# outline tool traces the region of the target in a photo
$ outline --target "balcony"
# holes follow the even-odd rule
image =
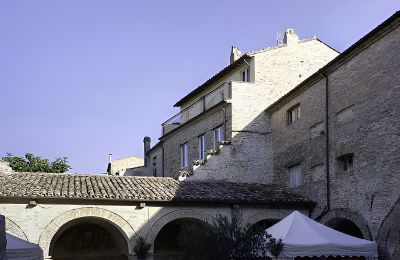
[[[169,119],[162,124],[162,137],[176,128],[192,119],[223,101],[231,98],[231,83],[224,83],[209,93],[202,97],[194,103]]]

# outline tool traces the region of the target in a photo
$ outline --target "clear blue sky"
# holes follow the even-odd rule
[[[263,1],[200,1],[56,0],[0,0],[0,157],[9,152],[20,156],[28,152],[52,159],[67,155],[73,168],[71,172],[93,173],[105,172],[107,163],[107,155],[111,152],[114,158],[143,154],[142,140],[145,135],[151,136],[154,145],[161,132],[160,124],[178,111],[172,105],[184,95],[202,83],[228,64],[231,45],[236,45],[244,52],[275,45],[275,34],[294,27],[302,39],[315,36],[341,52],[394,13],[400,6],[399,1],[342,0],[338,1]]]

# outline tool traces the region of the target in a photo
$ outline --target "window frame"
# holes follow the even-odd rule
[[[341,171],[346,172],[353,171],[354,169],[354,153],[349,153],[342,155],[337,158],[337,159],[339,162],[339,166],[341,170]]]
[[[224,140],[224,129],[223,125],[221,125],[213,130],[213,141],[214,149],[215,149],[219,148],[220,142]]]
[[[289,108],[286,112],[286,121],[287,125],[289,125],[298,120],[301,118],[301,108],[300,103],[297,104]]]
[[[205,134],[201,135],[198,138],[199,150],[198,148],[199,156],[199,160],[206,160],[206,149]]]
[[[242,70],[241,74],[243,83],[244,82],[250,82],[251,78],[250,77],[250,68],[249,66],[247,67],[243,70]]]
[[[288,166],[289,178],[289,188],[296,188],[300,187],[304,185],[304,180],[302,170],[302,164],[300,163],[296,164],[295,164],[289,167]],[[294,176],[294,174],[298,174],[298,176]],[[297,169],[298,171],[295,170]]]
[[[180,152],[181,168],[187,168],[189,165],[189,156],[188,141],[180,146]]]

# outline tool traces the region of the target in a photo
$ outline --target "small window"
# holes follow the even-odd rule
[[[303,181],[301,169],[301,164],[298,164],[291,167],[289,167],[289,186],[290,188],[294,188],[299,187],[303,185]]]
[[[246,69],[242,71],[242,81],[245,82],[250,82],[250,69],[249,67],[247,68]]]
[[[156,163],[157,158],[155,155],[152,160],[153,167],[154,166],[156,166],[157,162]]]
[[[300,113],[301,109],[300,108],[300,104],[298,104],[294,106],[287,111],[287,123],[288,125],[297,120],[300,118]]]
[[[205,135],[200,135],[198,141],[199,139],[199,160],[205,160],[206,158],[206,152],[205,139]]]
[[[186,144],[181,145],[181,149],[180,153],[181,157],[181,167],[184,168],[188,167],[189,162],[188,155],[188,143],[184,143]]]
[[[345,154],[347,155],[340,156],[338,159],[340,166],[343,171],[351,171],[353,170],[354,154]]]
[[[153,176],[156,177],[157,177],[157,172],[155,167],[153,170]]]
[[[221,126],[215,129],[214,130],[214,149],[217,149],[219,147],[220,143],[220,142],[224,140],[224,131],[223,126]]]

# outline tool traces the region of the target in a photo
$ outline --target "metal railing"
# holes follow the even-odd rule
[[[191,105],[161,124],[162,128],[162,135],[164,135],[176,128],[180,125],[199,115],[224,100],[231,98],[231,83],[224,83],[209,93],[202,97]]]

